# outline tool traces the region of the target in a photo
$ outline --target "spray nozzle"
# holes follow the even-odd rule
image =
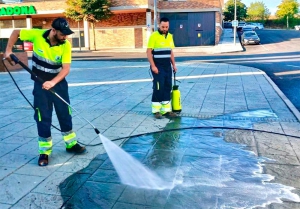
[[[100,134],[100,132],[97,128],[93,129],[95,130],[96,134]]]

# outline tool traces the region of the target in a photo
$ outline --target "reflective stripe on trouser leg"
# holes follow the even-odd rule
[[[161,106],[162,106],[160,102],[152,102],[152,113],[155,113],[160,112],[161,108]]]
[[[74,146],[76,144],[77,144],[76,136],[75,132],[73,132],[72,130],[68,132],[62,132],[63,137],[66,147],[66,148],[70,148]]]
[[[41,137],[38,138],[39,150],[39,154],[45,154],[50,155],[52,151],[52,137],[45,138]]]
[[[168,113],[166,112],[171,112],[171,102],[169,101],[164,101],[163,100],[161,109],[160,113],[163,114]]]

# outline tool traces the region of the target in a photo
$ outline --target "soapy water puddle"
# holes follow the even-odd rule
[[[152,167],[155,172],[156,165],[160,163],[165,169],[165,173],[173,170],[168,168],[172,165],[178,165],[174,179],[175,188],[170,192],[169,203],[177,205],[173,202],[178,202],[178,198],[191,200],[192,195],[198,194],[197,199],[192,200],[193,204],[189,203],[200,208],[253,208],[259,206],[265,206],[271,203],[280,203],[282,198],[288,199],[296,202],[300,201],[299,196],[291,192],[292,187],[269,182],[275,178],[268,174],[263,174],[263,163],[269,159],[259,158],[252,152],[245,149],[245,145],[236,144],[227,142],[221,137],[214,137],[219,134],[212,130],[210,136],[208,131],[196,129],[194,130],[186,130],[181,132],[178,138],[178,133],[172,132],[163,134],[154,146],[155,149],[148,154],[147,158],[148,166]],[[172,161],[174,152],[181,153],[177,157],[182,159],[176,159]],[[173,151],[168,152],[164,149],[169,149]],[[169,153],[171,156],[164,156]],[[165,150],[160,150],[161,147]]]
[[[104,136],[99,133],[99,136],[109,157],[109,158],[117,172],[120,179],[123,184],[139,188],[152,189],[159,190],[170,189],[174,186],[171,182],[164,181],[157,175],[128,153],[111,141]]]
[[[240,112],[232,114],[230,114],[230,116],[235,117],[254,117],[259,118],[272,117],[277,118],[277,116],[272,110],[266,109],[258,109],[260,110],[256,110],[244,112]]]
[[[140,194],[159,191],[159,202],[151,203],[155,206],[167,208],[254,208],[259,206],[263,207],[272,203],[282,203],[281,199],[286,199],[296,202],[300,202],[300,197],[292,192],[294,188],[277,183],[271,182],[275,177],[263,173],[263,164],[267,159],[259,158],[251,151],[245,149],[245,145],[226,142],[221,134],[218,133],[224,130],[217,130],[187,129],[189,130],[167,132],[131,138],[122,147],[126,152],[115,151],[115,147],[108,151],[109,160],[113,165],[112,169],[121,181],[117,183],[125,186],[124,191],[120,193],[119,199],[131,204],[149,205],[149,199],[148,201],[143,198],[135,198]],[[78,194],[72,198],[72,204],[76,203],[76,196],[82,207],[91,203],[82,203],[82,199],[86,194],[79,189]],[[138,152],[140,157],[137,161],[138,166],[136,167],[135,161],[128,160],[125,155],[135,155]],[[97,172],[101,175],[105,170],[100,166]],[[84,200],[87,201],[95,201],[92,197]],[[93,186],[89,186],[89,190],[93,190]],[[104,198],[100,194],[100,198]]]

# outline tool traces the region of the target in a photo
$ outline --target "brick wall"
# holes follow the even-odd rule
[[[219,23],[220,25],[221,26],[216,26],[216,32],[215,36],[216,34],[215,44],[218,44],[220,40],[220,38],[222,34],[223,30],[222,32],[222,26],[221,28],[222,23],[222,19],[220,18],[222,18],[222,14],[218,12],[215,12],[216,23]]]
[[[122,13],[113,15],[109,20],[101,21],[95,24],[96,40],[97,44],[96,45],[96,49],[107,48],[119,48],[117,47],[126,48],[141,48],[145,46],[144,40],[146,35],[144,33],[143,26],[146,26],[146,12],[142,13]],[[94,49],[94,40],[92,30],[90,30],[90,40],[91,38],[90,45],[91,49]],[[115,27],[114,29],[106,28],[108,27]]]
[[[142,30],[143,34],[143,48],[147,48],[148,43],[147,36],[147,28],[143,28],[143,32]]]
[[[159,1],[158,4],[158,8],[161,9],[195,9],[214,8],[220,8],[220,1],[218,0],[189,0],[185,1]]]
[[[96,22],[96,27],[103,27],[122,26],[131,26],[146,25],[146,10],[145,12],[135,13],[123,13],[115,14],[108,20],[101,21],[97,23]]]
[[[111,1],[112,5],[112,6],[116,7],[117,6],[135,6],[148,5],[148,0],[113,0]],[[153,0],[152,1],[153,3]]]
[[[62,14],[61,16],[58,16],[54,18],[55,17],[41,18],[37,18],[33,17],[32,20],[32,26],[35,27],[42,27],[44,29],[48,29],[52,28],[51,25],[54,19],[58,17],[63,17],[65,18]],[[78,23],[74,21],[73,21],[70,19],[66,18],[67,20],[69,22],[70,28],[78,28]],[[83,21],[80,21],[79,24],[80,28],[81,28],[85,27],[83,25]],[[43,24],[44,19],[46,22],[46,24]]]
[[[145,48],[147,45],[147,31],[145,27],[137,28],[131,27],[133,28],[126,28],[104,29],[99,29],[95,30],[96,40],[96,50],[108,48]],[[92,29],[88,32],[90,32],[90,46],[91,50],[95,50],[94,45],[94,38]]]
[[[143,48],[143,28],[135,28],[134,30],[135,38],[134,36],[135,40],[134,40],[135,42],[135,48]]]
[[[96,49],[107,48],[134,48],[135,44],[135,32],[134,28],[119,28],[115,29],[99,29],[95,31],[96,39]],[[92,50],[96,50],[94,48],[94,39],[93,32],[94,31],[90,30],[90,46]]]

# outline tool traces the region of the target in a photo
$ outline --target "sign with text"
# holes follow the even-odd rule
[[[232,23],[233,28],[234,27],[238,26],[238,20],[233,20]]]
[[[13,7],[2,7],[0,10],[0,16],[4,16],[19,15],[27,15],[36,14],[36,10],[34,6],[17,6]]]

